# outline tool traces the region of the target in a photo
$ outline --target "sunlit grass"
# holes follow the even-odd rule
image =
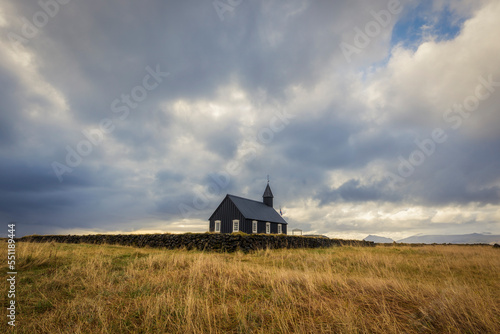
[[[433,333],[437,332],[500,333],[500,251],[487,246],[471,246],[377,247],[373,248],[339,247],[325,249],[265,250],[247,254],[239,252],[229,254],[179,250],[169,250],[103,245],[18,243],[17,322],[15,329],[18,333],[230,333],[316,333],[327,332],[350,333]],[[11,330],[5,318],[0,325],[0,332]],[[4,292],[2,305],[7,306],[7,298]],[[3,244],[2,253],[5,259],[7,246]]]

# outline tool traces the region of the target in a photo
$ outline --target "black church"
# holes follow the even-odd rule
[[[255,233],[280,234],[287,234],[287,223],[283,218],[273,207],[273,195],[268,181],[267,187],[265,189],[262,202],[256,201],[228,194],[226,196],[214,212],[209,219],[209,232],[224,233],[230,233],[239,231],[250,234]]]

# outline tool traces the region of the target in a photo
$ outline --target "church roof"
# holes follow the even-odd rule
[[[266,187],[265,191],[263,195],[263,198],[269,197],[272,198],[274,197],[272,193],[271,189],[269,185],[269,182]]]
[[[241,213],[246,219],[252,219],[256,220],[276,223],[287,224],[287,223],[277,211],[273,208],[261,202],[240,197],[228,194],[227,196],[235,205]],[[266,193],[269,187],[269,185],[266,189]]]

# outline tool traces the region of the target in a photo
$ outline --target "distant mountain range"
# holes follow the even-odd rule
[[[473,233],[474,234],[452,235],[417,235],[402,239],[395,242],[402,243],[417,243],[430,244],[434,243],[441,244],[449,243],[454,244],[493,244],[497,243],[500,244],[500,235],[483,234]],[[394,241],[392,239],[373,235],[368,235],[364,240],[368,241],[372,241],[376,243],[391,243]]]

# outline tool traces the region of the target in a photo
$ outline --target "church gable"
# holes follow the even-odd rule
[[[233,233],[233,220],[238,220],[240,223],[240,231],[242,226],[241,225],[246,219],[227,195],[211,216],[209,220],[210,220],[210,231],[215,231],[215,222],[218,221],[220,222],[220,233]]]

